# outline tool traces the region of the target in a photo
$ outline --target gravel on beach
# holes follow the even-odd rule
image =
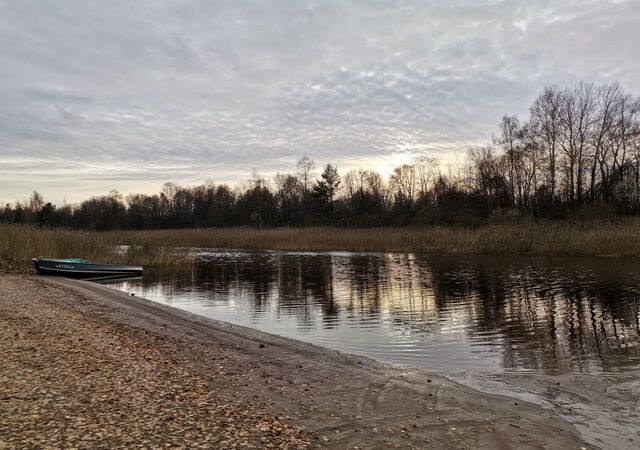
[[[204,318],[90,283],[23,275],[0,275],[0,448],[133,448],[352,448],[439,448],[538,448],[555,449],[588,448],[572,426],[552,412],[511,398],[484,394],[423,371],[394,368],[365,358],[344,354]]]

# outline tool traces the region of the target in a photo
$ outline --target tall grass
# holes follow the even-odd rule
[[[22,225],[0,225],[0,271],[9,272],[21,272],[31,270],[32,266],[31,257],[78,257],[97,262],[109,263],[136,264],[148,266],[165,265],[175,263],[183,263],[186,259],[187,249],[174,249],[170,245],[164,246],[152,245],[144,243],[137,247],[124,250],[120,247],[122,241],[120,236],[115,233],[98,232],[58,229],[48,229]]]
[[[32,257],[40,256],[59,257],[79,257],[98,262],[112,262],[155,266],[182,263],[189,260],[188,247],[325,251],[366,251],[560,255],[595,255],[640,256],[640,219],[630,219],[620,222],[530,222],[490,225],[474,229],[445,227],[348,229],[324,228],[283,228],[263,230],[244,228],[98,232],[42,229],[28,226],[0,225],[0,271],[30,271]],[[122,244],[131,246],[125,253],[119,249]]]

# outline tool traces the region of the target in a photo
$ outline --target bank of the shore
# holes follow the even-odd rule
[[[30,276],[4,275],[0,277],[0,358],[3,362],[0,377],[0,447],[19,448],[27,446],[151,446],[163,444],[212,447],[283,448],[325,447],[330,448],[537,448],[560,449],[588,447],[569,424],[548,410],[506,397],[484,394],[418,370],[400,370],[360,357],[345,355],[294,341],[214,321],[84,282],[48,279]]]
[[[31,270],[31,258],[35,256],[56,257],[78,257],[100,262],[130,263],[147,267],[181,264],[191,260],[190,248],[216,248],[258,250],[386,252],[502,254],[591,256],[599,255],[640,257],[640,240],[636,239],[640,220],[631,218],[613,222],[526,221],[482,226],[477,228],[435,227],[407,228],[374,228],[362,229],[321,227],[258,229],[250,228],[212,228],[204,229],[89,231],[41,228],[28,226],[0,224],[0,272],[26,272]],[[128,250],[123,252],[122,245],[128,246]]]

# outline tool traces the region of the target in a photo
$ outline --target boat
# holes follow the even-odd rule
[[[135,266],[108,264],[97,264],[81,259],[76,258],[66,259],[40,258],[33,258],[32,260],[38,273],[45,275],[56,275],[77,278],[119,277],[132,276],[141,276],[143,271],[143,267]]]

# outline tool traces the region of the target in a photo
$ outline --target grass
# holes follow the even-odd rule
[[[182,263],[187,259],[187,251],[173,248],[169,245],[160,247],[143,244],[124,252],[120,248],[122,241],[122,236],[117,233],[84,231],[61,229],[47,229],[21,225],[0,225],[0,271],[9,272],[23,272],[33,270],[31,258],[40,256],[45,257],[77,257],[97,262],[109,262],[127,264],[138,264],[146,266],[153,266]]]
[[[228,248],[268,250],[424,252],[439,253],[519,254],[556,255],[595,255],[640,256],[640,219],[629,219],[617,222],[531,222],[491,225],[473,229],[445,227],[348,229],[324,228],[283,228],[262,230],[246,228],[134,231],[125,230],[102,232],[42,229],[28,226],[0,225],[0,270],[13,272],[30,271],[32,256],[79,257],[98,262],[111,262],[149,266],[179,264],[189,260],[188,247]],[[132,246],[126,253],[118,249],[120,245]]]

